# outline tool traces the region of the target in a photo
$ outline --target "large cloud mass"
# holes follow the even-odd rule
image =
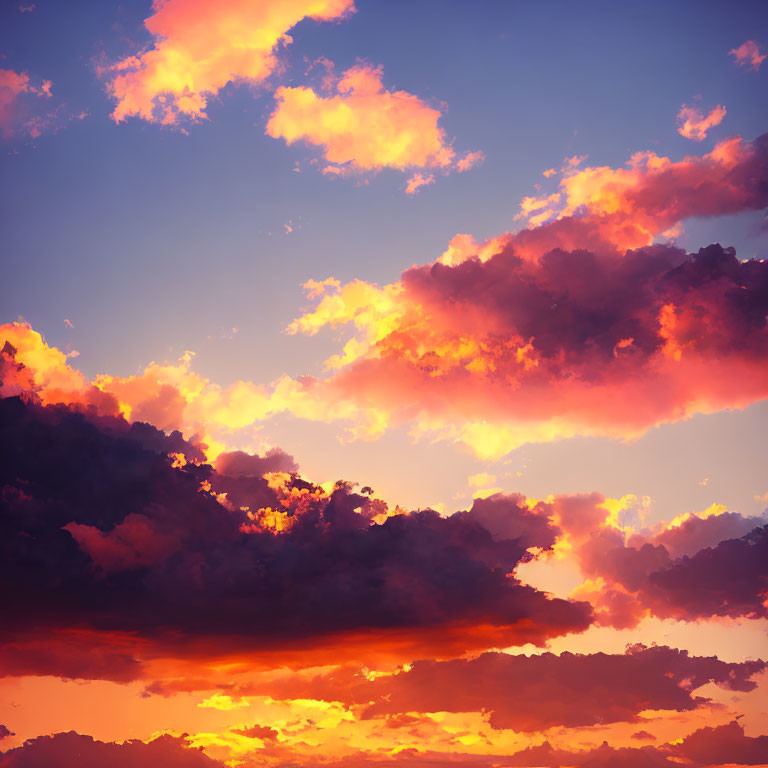
[[[733,250],[714,245],[689,256],[674,246],[652,246],[618,256],[582,250],[552,250],[533,263],[519,257],[513,244],[486,261],[472,258],[454,266],[438,264],[407,270],[393,299],[381,300],[382,312],[351,305],[354,285],[347,286],[293,325],[293,329],[314,332],[321,325],[349,322],[361,325],[370,340],[332,361],[340,370],[323,385],[339,399],[382,409],[394,418],[417,420],[455,430],[482,454],[494,455],[524,441],[584,434],[636,436],[655,424],[728,407],[742,407],[768,395],[768,264],[761,261],[739,262]]]
[[[767,351],[768,265],[763,260],[739,261],[733,249],[714,244],[691,255],[672,245],[652,245],[653,239],[692,216],[713,216],[768,207],[768,135],[749,144],[737,137],[722,142],[709,154],[676,162],[648,153],[636,154],[627,168],[590,167],[566,172],[557,193],[527,204],[538,223],[479,244],[467,236],[456,237],[438,262],[408,269],[398,282],[380,287],[356,280],[340,287],[335,281],[308,284],[321,301],[291,324],[289,332],[313,334],[324,328],[350,327],[353,337],[328,361],[331,377],[313,383],[313,395],[322,402],[346,403],[378,416],[379,421],[413,421],[420,430],[467,442],[482,456],[496,457],[527,441],[550,440],[579,434],[636,437],[653,425],[748,404],[768,395]]]
[[[78,676],[77,636],[66,632],[133,633],[158,643],[182,638],[250,653],[311,644],[321,638],[373,630],[396,632],[457,651],[489,642],[539,642],[548,637],[586,628],[591,620],[587,604],[554,599],[521,584],[512,575],[517,564],[530,558],[528,547],[550,547],[556,535],[549,523],[514,497],[498,501],[506,522],[490,531],[482,524],[493,512],[472,510],[445,518],[431,511],[392,515],[383,502],[353,492],[342,482],[330,493],[285,473],[227,476],[194,461],[197,449],[176,436],[166,437],[146,425],[128,425],[122,418],[75,412],[63,406],[42,406],[13,397],[0,400],[0,483],[3,513],[0,576],[4,593],[5,667],[35,668],[34,645],[23,640],[42,631],[59,632],[59,649],[45,648],[39,662],[49,674],[59,652],[71,676]],[[138,675],[130,653],[117,642],[105,650],[104,667],[120,680]],[[88,658],[89,666],[99,668],[98,655]]]

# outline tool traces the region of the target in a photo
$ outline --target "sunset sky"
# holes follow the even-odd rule
[[[763,2],[593,2],[294,0],[4,0],[0,11],[0,197],[3,273],[0,289],[0,592],[0,767],[198,767],[541,766],[768,766],[768,187],[768,5]]]

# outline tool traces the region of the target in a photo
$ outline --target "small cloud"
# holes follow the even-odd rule
[[[473,151],[466,154],[457,161],[456,166],[457,171],[461,173],[471,169],[485,160],[485,154],[481,151]]]
[[[341,283],[338,279],[331,277],[321,281],[317,281],[313,279],[307,280],[302,286],[308,299],[313,299],[328,292],[328,289],[332,288],[336,289],[340,288]]]
[[[19,3],[18,9],[20,13],[26,13],[34,11],[37,7],[35,3]]]
[[[758,71],[762,63],[766,58],[766,54],[762,54],[757,43],[752,40],[748,40],[738,47],[729,51],[729,55],[733,55],[737,65],[746,68],[750,68],[755,71]]]
[[[544,171],[543,172],[544,177],[546,178],[550,178],[555,175],[556,175],[557,171],[553,168],[551,168]]]
[[[566,158],[564,162],[564,167],[574,168],[578,166],[585,161],[588,157],[588,155],[575,155],[569,158]]]
[[[64,319],[64,324],[70,328],[72,328],[74,327],[72,322],[67,318]]]
[[[250,702],[242,696],[238,702],[228,695],[215,694],[196,705],[200,708],[209,708],[226,711],[233,710],[239,708],[250,707]]]
[[[421,187],[434,183],[435,179],[434,175],[432,174],[425,176],[420,173],[416,173],[408,179],[405,192],[409,195],[413,195]]]
[[[768,490],[764,493],[759,495],[755,495],[754,498],[757,501],[764,503],[768,503]]]
[[[699,481],[698,484],[701,486],[706,486],[710,483],[710,479],[709,477],[705,477],[705,478]]]
[[[701,141],[705,138],[708,131],[721,123],[726,114],[726,108],[720,104],[705,114],[696,107],[683,105],[677,115],[678,123],[677,132],[684,137],[697,141]]]

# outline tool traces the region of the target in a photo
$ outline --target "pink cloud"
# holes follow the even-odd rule
[[[766,58],[766,54],[761,53],[760,48],[754,40],[748,40],[738,47],[729,51],[729,55],[733,56],[737,65],[758,71],[762,63]]]
[[[693,106],[683,105],[677,116],[678,120],[678,125],[677,130],[679,134],[687,138],[697,141],[701,141],[705,138],[708,131],[721,123],[726,114],[726,110],[724,106],[719,105],[714,108],[705,114],[699,109]]]
[[[434,184],[435,178],[433,174],[426,176],[420,173],[417,173],[408,179],[406,189],[406,194],[411,195],[415,194],[417,190],[423,186]]]

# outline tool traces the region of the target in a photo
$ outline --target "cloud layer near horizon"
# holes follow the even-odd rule
[[[288,748],[277,746],[259,750],[257,761],[237,761],[245,766],[296,764],[297,759],[308,768],[383,768],[391,765],[430,768],[447,765],[469,768],[559,768],[566,765],[581,768],[674,768],[682,763],[697,768],[720,766],[756,766],[768,763],[768,736],[749,737],[736,719],[727,724],[698,729],[684,738],[656,746],[614,748],[604,742],[601,746],[583,749],[558,749],[547,742],[504,755],[498,754],[480,755],[454,750],[450,752],[426,752],[413,749],[398,750],[394,755],[381,750],[360,751],[340,758],[294,753]],[[188,746],[184,737],[162,736],[147,743],[134,740],[121,744],[98,741],[74,731],[29,740],[21,747],[0,754],[0,767],[5,768],[38,768],[42,763],[48,768],[69,768],[73,754],[77,754],[82,768],[101,768],[107,763],[115,768],[143,768],[148,761],[172,768],[213,768],[225,765]]]

